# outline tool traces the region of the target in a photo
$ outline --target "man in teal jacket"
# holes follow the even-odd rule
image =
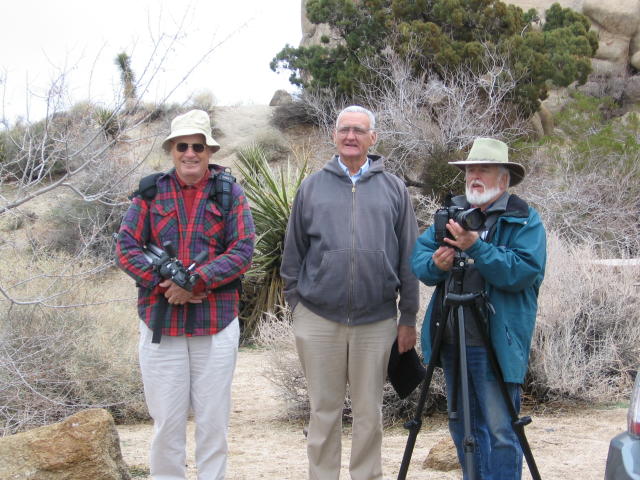
[[[436,287],[426,314],[421,336],[422,348],[426,361],[430,359],[435,326],[443,312],[442,301],[449,289],[454,258],[457,250],[466,261],[463,283],[463,292],[485,291],[493,309],[487,309],[488,325],[474,321],[472,309],[464,309],[471,426],[475,442],[474,463],[475,479],[512,480],[521,478],[522,451],[511,424],[511,417],[491,369],[479,328],[485,328],[497,357],[500,368],[516,411],[520,409],[520,386],[524,380],[536,316],[538,291],[543,279],[546,259],[546,235],[538,213],[523,200],[506,190],[522,181],[525,171],[521,165],[508,161],[508,149],[505,143],[491,138],[478,138],[474,142],[466,161],[449,162],[465,171],[465,196],[453,197],[452,203],[463,208],[480,207],[486,215],[485,225],[479,232],[466,230],[451,218],[445,227],[449,233],[440,245],[437,241],[433,225],[418,238],[411,260],[414,273],[425,284]],[[440,358],[435,360],[444,368],[449,403],[454,390],[458,396],[458,418],[449,422],[450,431],[458,452],[459,462],[465,467],[463,443],[462,404],[460,388],[455,387],[455,335],[451,320],[447,318]]]

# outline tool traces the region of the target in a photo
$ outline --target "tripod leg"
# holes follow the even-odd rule
[[[472,305],[474,313],[473,317],[477,324],[482,320],[482,325],[478,324],[478,329],[483,343],[487,352],[487,356],[499,386],[503,398],[508,410],[513,430],[517,437],[526,460],[533,480],[542,480],[523,428],[531,422],[531,418],[529,416],[520,418],[513,403],[498,362],[497,357],[486,331],[483,327],[487,324],[486,315],[476,303]]]
[[[475,453],[477,448],[474,436],[471,427],[471,422],[470,401],[468,367],[466,351],[466,332],[463,306],[459,304],[457,312],[457,324],[459,359],[455,359],[459,364],[458,375],[460,382],[464,431],[463,445],[465,469],[469,480],[474,480],[476,476]]]
[[[459,419],[458,410],[458,391],[461,384],[460,369],[460,342],[456,341],[453,346],[454,353],[453,356],[453,381],[447,383],[448,387],[448,391],[447,395],[449,400],[448,415],[449,420],[452,421]],[[453,324],[453,331],[455,340],[459,338],[459,330],[460,326],[458,320],[457,314],[454,313]]]
[[[449,316],[450,308],[446,307],[442,316],[443,320],[439,321],[437,324],[436,334],[432,345],[432,349],[425,377],[422,383],[418,404],[417,404],[414,418],[406,423],[405,427],[409,430],[409,434],[402,461],[397,478],[397,480],[405,480],[419,431],[422,425],[422,413],[428,397],[430,385],[435,367],[440,355],[441,348],[445,330],[446,320]]]

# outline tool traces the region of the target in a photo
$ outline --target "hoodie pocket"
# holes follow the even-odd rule
[[[346,307],[348,300],[349,256],[349,250],[335,250],[324,253],[319,267],[314,273],[310,268],[306,275],[301,276],[298,286],[298,291],[301,297],[314,305],[332,310],[342,309]]]
[[[380,250],[356,250],[355,255],[355,267],[353,280],[353,298],[352,303],[354,311],[373,311],[382,304],[396,298],[396,291],[398,284],[398,279],[388,264],[384,251]]]

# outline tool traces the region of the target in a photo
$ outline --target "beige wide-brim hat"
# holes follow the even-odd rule
[[[467,159],[463,161],[451,162],[447,162],[451,165],[454,165],[464,171],[467,165],[482,164],[498,165],[508,168],[510,172],[510,182],[509,186],[514,186],[520,183],[524,179],[525,173],[524,167],[518,163],[508,161],[508,146],[502,141],[490,138],[476,138],[469,152]]]
[[[215,141],[211,135],[211,127],[209,115],[204,110],[192,110],[174,118],[171,123],[171,132],[162,143],[162,147],[165,151],[169,151],[170,147],[169,143],[173,139],[177,137],[197,134],[201,134],[205,137],[205,141],[213,153],[220,149],[220,145]]]

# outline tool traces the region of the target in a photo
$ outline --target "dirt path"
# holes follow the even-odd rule
[[[301,425],[291,424],[281,420],[284,406],[278,398],[277,391],[262,374],[266,366],[266,356],[263,352],[243,349],[240,353],[233,388],[233,410],[230,428],[230,453],[227,478],[231,480],[276,479],[302,480],[306,478],[306,447]],[[532,424],[527,427],[527,435],[543,480],[573,479],[588,480],[602,480],[609,440],[626,425],[626,408],[609,409],[591,409],[552,415],[535,415]],[[411,480],[445,480],[462,478],[460,471],[442,472],[422,468],[422,464],[430,448],[437,442],[448,435],[444,417],[426,420],[418,438],[408,476]],[[148,425],[118,426],[125,461],[134,468],[135,478],[150,478],[141,472],[148,471],[148,451],[152,427]],[[383,445],[384,474],[389,478],[396,478],[406,444],[407,432],[399,427],[386,430]],[[343,443],[342,479],[348,479],[348,457],[350,442],[350,430],[345,428]],[[193,424],[189,424],[188,463],[189,479],[196,479],[193,455]],[[522,478],[531,478],[526,472]]]

